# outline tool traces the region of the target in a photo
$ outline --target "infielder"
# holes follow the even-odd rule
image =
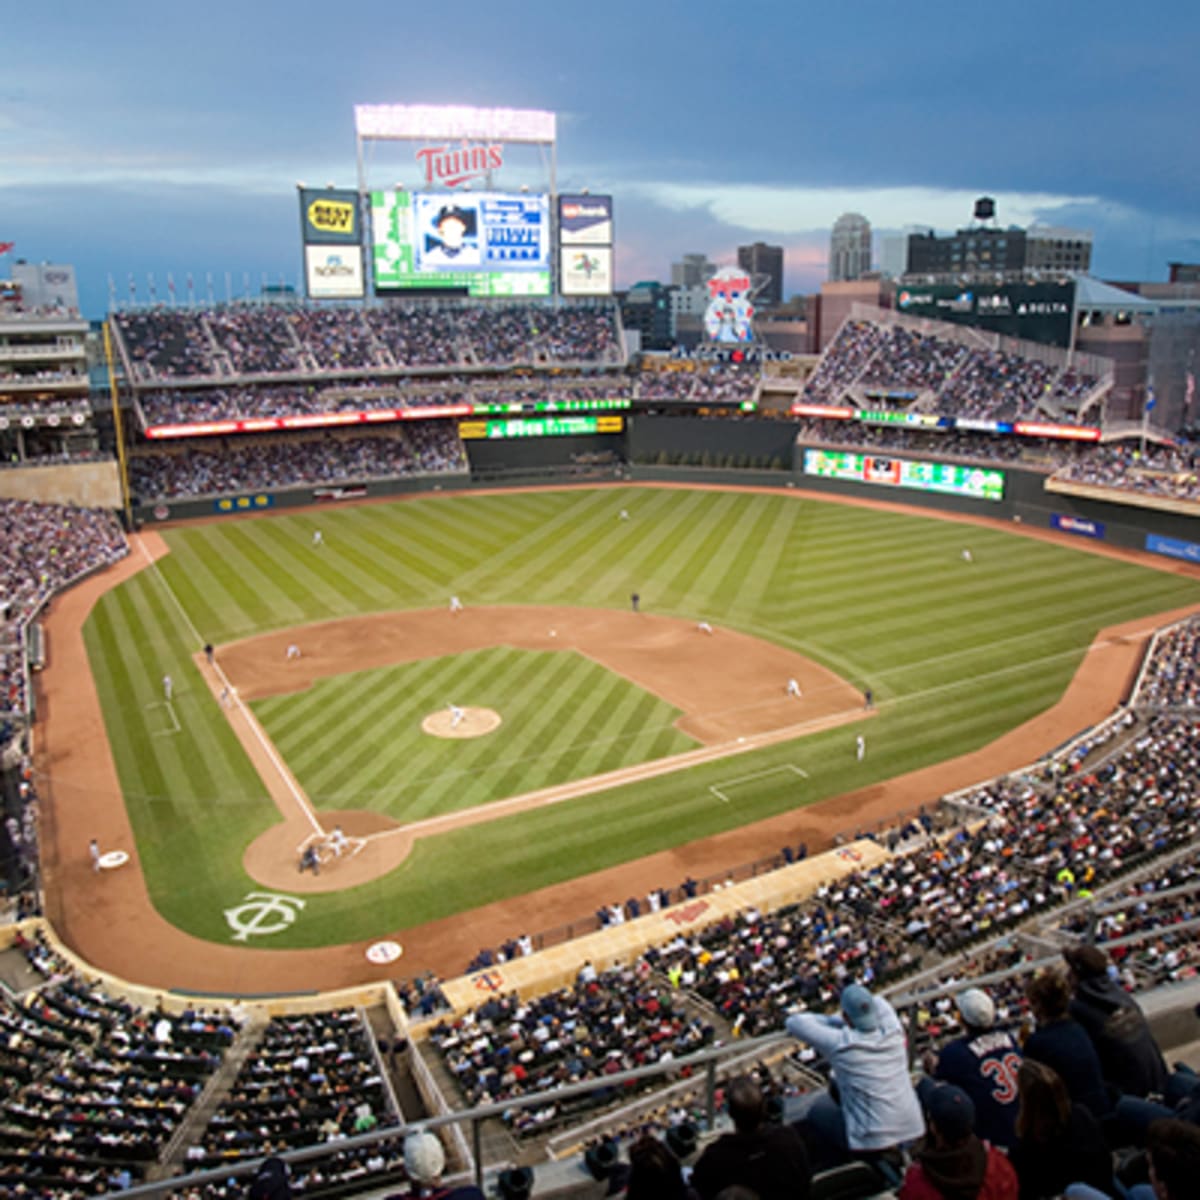
[[[465,718],[465,713],[463,709],[452,703],[448,706],[451,716],[451,728],[457,728]]]
[[[301,651],[298,644],[292,643],[287,647],[286,658],[288,661],[301,659]]]
[[[100,861],[101,855],[99,845],[97,840],[93,838],[89,844],[89,853],[92,864],[93,872],[99,873],[101,867]]]
[[[449,602],[449,610],[451,614],[456,614],[463,611],[464,607],[461,601],[457,595],[451,595]]]
[[[173,682],[170,674],[165,674],[162,678],[162,685],[164,697],[167,702],[172,701],[173,689]]]
[[[710,623],[704,620],[698,622],[697,629],[702,632],[710,636],[714,634],[714,630]]]
[[[860,762],[864,760],[865,756],[865,738],[861,735],[856,736],[856,760]]]
[[[802,698],[802,692],[799,684],[797,678],[789,678],[786,688],[786,693],[789,697]]]

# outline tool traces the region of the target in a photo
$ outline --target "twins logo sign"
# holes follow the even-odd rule
[[[233,932],[233,941],[245,942],[251,937],[270,935],[287,929],[295,920],[298,914],[305,906],[305,901],[292,896],[262,892],[250,892],[241,903],[224,911],[224,916]]]

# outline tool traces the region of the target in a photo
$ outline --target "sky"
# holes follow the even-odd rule
[[[785,294],[814,291],[826,276],[830,226],[841,212],[860,211],[879,234],[915,225],[947,232],[969,223],[975,196],[993,195],[1002,225],[1063,224],[1094,233],[1093,274],[1110,279],[1165,279],[1168,260],[1200,261],[1200,159],[1195,115],[1200,109],[1200,6],[1184,0],[978,3],[799,0],[645,0],[484,2],[206,0],[205,4],[0,0],[0,242],[16,242],[15,257],[76,265],[84,312],[99,317],[109,303],[109,277],[124,302],[131,274],[144,301],[152,274],[161,300],[171,273],[182,301],[189,273],[202,300],[211,274],[217,299],[262,281],[301,283],[297,183],[355,185],[355,103],[450,103],[554,110],[558,115],[557,188],[614,195],[617,285],[670,277],[670,262],[697,251],[720,264],[735,261],[737,245],[762,239],[785,247]],[[374,145],[366,165],[369,185],[417,184],[414,144]],[[496,185],[544,187],[546,165],[529,149],[509,155]]]

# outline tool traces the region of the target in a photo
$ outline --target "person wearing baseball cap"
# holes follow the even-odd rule
[[[1017,1200],[1019,1193],[1018,1176],[1005,1154],[981,1141],[974,1131],[976,1120],[975,1108],[966,1092],[952,1084],[936,1084],[924,1099],[928,1133],[919,1147],[899,1189],[898,1200]]]
[[[954,999],[965,1032],[947,1042],[937,1052],[929,1051],[923,1060],[927,1075],[917,1087],[923,1103],[929,1091],[939,1083],[952,1084],[961,1089],[971,1100],[975,1116],[975,1134],[993,1145],[1009,1151],[1016,1143],[1015,1125],[1018,1108],[1017,1075],[1023,1056],[1009,1031],[994,1028],[996,1016],[994,1001],[982,988],[969,988]]]
[[[816,1049],[832,1065],[837,1096],[828,1091],[817,1094],[798,1124],[812,1152],[816,1171],[857,1158],[871,1159],[921,1137],[926,1127],[921,1107],[910,1080],[905,1033],[891,1004],[859,984],[850,984],[842,991],[840,1016],[799,1012],[787,1017],[786,1032]]]

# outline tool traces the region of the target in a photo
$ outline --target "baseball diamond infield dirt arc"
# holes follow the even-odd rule
[[[469,607],[452,619],[444,611],[383,614],[272,633],[217,648],[217,664],[238,691],[227,715],[278,807],[281,819],[246,850],[245,868],[263,886],[297,894],[352,886],[392,870],[421,835],[495,818],[617,782],[586,780],[404,826],[383,814],[353,810],[319,813],[323,832],[339,825],[356,848],[319,875],[296,873],[297,847],[313,833],[314,815],[295,781],[253,729],[254,717],[241,700],[303,688],[315,678],[360,669],[369,626],[370,666],[413,656],[402,648],[417,642],[425,655],[455,653],[503,642],[538,649],[573,649],[683,709],[680,728],[702,743],[695,756],[735,754],[836,722],[870,720],[858,691],[809,659],[720,626],[708,637],[692,623],[641,613],[533,607],[496,613]],[[324,990],[395,977],[395,965],[369,963],[364,940],[321,949],[275,950],[205,941],[176,929],[156,912],[145,886],[82,636],[82,625],[98,598],[168,551],[161,537],[150,532],[134,538],[131,556],[53,601],[46,617],[50,660],[39,678],[35,767],[43,784],[43,868],[47,915],[67,945],[100,969],[149,986],[231,994]],[[1097,637],[1064,695],[1053,707],[978,751],[837,798],[599,872],[403,931],[404,975],[427,969],[457,975],[479,947],[571,917],[583,917],[617,897],[640,894],[666,880],[711,874],[803,840],[814,851],[828,846],[837,834],[875,824],[957,789],[1024,765],[1110,713],[1124,697],[1152,630],[1198,609],[1188,608],[1106,629]],[[103,848],[127,849],[132,859],[123,869],[95,874],[87,850],[93,835]],[[659,759],[617,773],[623,781],[679,767]],[[196,645],[197,666],[218,696],[223,683]],[[1146,557],[1091,543],[1086,550],[1147,564]],[[784,688],[792,676],[803,683],[804,717]],[[1200,579],[1197,567],[1151,560],[1161,570]],[[1022,530],[1025,535],[1079,546],[1050,531]],[[89,781],[87,796],[76,787],[55,789],[55,781]],[[288,663],[284,649],[295,642],[304,656]],[[503,723],[485,736],[504,738]]]

